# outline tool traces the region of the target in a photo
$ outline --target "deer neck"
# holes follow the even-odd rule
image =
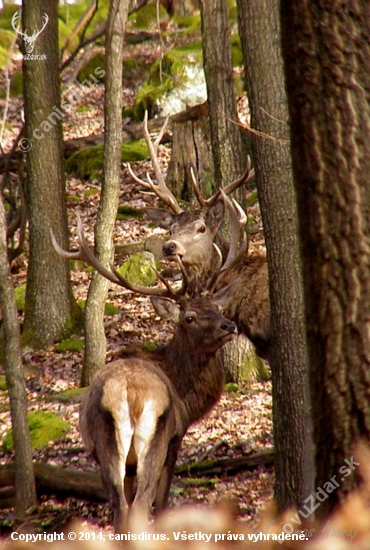
[[[214,405],[218,400],[222,392],[224,381],[224,374],[221,362],[214,360],[215,354],[210,354],[202,353],[195,349],[189,339],[178,333],[176,333],[166,347],[166,351],[164,365],[164,369],[182,401],[188,415],[189,424],[203,417]]]
[[[187,265],[184,263],[188,276],[188,285],[187,292],[189,296],[195,296],[199,294],[205,287],[212,276],[218,264],[218,257],[217,252],[213,249],[211,254],[208,259],[207,256],[203,257],[199,262],[194,262]]]

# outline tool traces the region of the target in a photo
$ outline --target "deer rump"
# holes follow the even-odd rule
[[[157,507],[162,508],[166,503],[178,449],[187,427],[186,416],[182,403],[171,382],[159,366],[155,366],[152,361],[136,356],[117,360],[105,366],[95,377],[81,406],[80,415],[80,428],[84,444],[101,466],[102,481],[109,493],[108,498],[112,502],[115,515],[114,522],[116,529],[123,527],[127,519],[120,516],[120,510],[126,509],[133,504],[145,511],[150,509],[154,500]],[[138,487],[133,487],[136,478]]]

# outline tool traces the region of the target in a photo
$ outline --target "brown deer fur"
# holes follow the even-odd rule
[[[189,293],[197,292],[204,287],[212,276],[217,259],[217,254],[213,243],[219,244],[219,230],[224,217],[224,206],[222,200],[218,200],[215,204],[192,212],[184,212],[180,214],[173,214],[164,210],[151,208],[146,210],[149,217],[161,227],[170,231],[170,239],[163,244],[163,252],[165,256],[172,257],[176,254],[180,256],[188,274],[189,280]],[[216,289],[239,279],[238,285],[234,293],[234,299],[229,308],[225,309],[225,316],[235,321],[240,332],[246,335],[256,347],[258,353],[263,357],[268,359],[270,342],[270,307],[268,287],[268,273],[266,255],[257,252],[250,254],[246,253],[238,258],[219,276]],[[225,246],[219,247],[224,256]]]
[[[140,510],[149,515],[154,501],[158,510],[166,504],[180,444],[189,425],[204,416],[219,399],[223,386],[223,369],[210,359],[228,341],[232,339],[237,327],[220,313],[221,308],[228,307],[236,284],[218,291],[212,298],[182,299],[181,308],[166,298],[152,298],[153,304],[160,315],[178,321],[171,340],[155,352],[137,351],[106,365],[94,378],[81,407],[80,418],[80,429],[86,447],[100,464],[103,483],[108,493],[114,512],[114,525],[116,532],[124,532],[127,528],[127,516],[130,505],[133,513]],[[136,490],[133,484],[136,477]]]

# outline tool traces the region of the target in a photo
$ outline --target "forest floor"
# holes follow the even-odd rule
[[[234,392],[224,392],[220,401],[210,414],[200,422],[191,426],[183,442],[178,463],[185,464],[224,457],[230,458],[250,455],[261,450],[272,449],[272,410],[270,381],[240,387]],[[66,390],[78,388],[81,374],[82,352],[56,352],[55,345],[41,351],[23,349],[29,404],[29,410],[52,411],[71,424],[71,428],[62,439],[51,443],[43,451],[34,451],[34,460],[66,468],[98,472],[98,466],[84,449],[78,430],[78,403],[60,402],[56,396]],[[176,476],[171,490],[170,505],[175,506],[187,503],[210,505],[228,499],[237,505],[238,515],[242,520],[254,522],[272,498],[273,486],[273,467],[261,464],[254,469],[231,473],[221,470],[216,476],[191,481],[183,476]],[[122,347],[136,340],[153,340],[163,342],[169,338],[171,326],[156,317],[147,298],[134,296],[128,291],[111,287],[108,300],[119,308],[119,313],[105,318],[108,360]],[[54,494],[41,496],[38,512],[50,529],[77,517],[86,523],[89,528],[111,529],[110,507],[107,503]],[[96,86],[86,90],[85,96],[76,102],[64,120],[64,134],[65,140],[103,133],[103,87]],[[71,235],[71,249],[76,247],[76,213],[80,214],[88,239],[91,243],[99,198],[100,181],[84,181],[70,177],[67,182],[67,197],[69,224]],[[162,230],[149,227],[148,220],[144,218],[117,221],[115,229],[115,244],[140,241],[153,234],[163,235]],[[122,167],[120,203],[139,208],[157,203],[155,197],[142,193],[140,186],[133,181],[127,169]],[[3,136],[3,151],[8,151],[21,125],[22,97],[9,99],[6,131]],[[86,299],[91,274],[82,265],[71,273],[76,300]],[[7,392],[0,392],[0,442],[11,426]],[[15,287],[26,282],[27,258],[22,255],[13,274]],[[7,532],[13,521],[12,509],[2,509],[0,513],[0,531]],[[137,83],[125,82],[124,102],[133,101]],[[165,173],[171,150],[166,146],[160,146],[158,154]],[[142,175],[152,167],[146,160],[132,165],[135,172]],[[12,453],[4,453],[0,446],[0,463],[13,461]],[[258,219],[258,205],[254,207],[253,216]],[[263,238],[261,233],[255,237],[260,243]],[[4,110],[5,102],[1,99],[0,110]],[[0,374],[4,374],[4,366],[0,364]],[[141,45],[140,56],[146,47]]]

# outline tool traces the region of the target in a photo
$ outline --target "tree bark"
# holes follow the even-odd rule
[[[24,337],[28,344],[43,347],[69,334],[74,327],[79,310],[74,301],[70,280],[68,263],[55,252],[50,237],[50,228],[63,248],[68,249],[68,233],[63,160],[63,142],[60,109],[58,26],[58,0],[47,0],[43,3],[24,0],[22,12],[22,27],[31,33],[42,28],[44,14],[49,15],[48,23],[36,40],[33,55],[47,57],[43,59],[23,59],[23,72],[26,130],[27,141],[23,143],[23,147],[30,147],[27,157],[27,168],[28,172],[26,197],[29,217],[29,261],[25,310]]]
[[[229,16],[227,0],[200,0],[201,9],[203,60],[206,79],[210,118],[212,152],[213,156],[216,184],[218,188],[241,176],[246,166],[246,157],[242,144],[240,129],[236,123],[238,119],[234,85],[231,49]],[[243,207],[242,193],[238,197]]]
[[[6,221],[3,203],[0,196],[0,302],[2,310],[2,317],[5,340],[6,379],[10,402],[15,458],[15,513],[18,518],[24,518],[27,510],[37,505],[35,483],[33,472],[31,440],[27,420],[27,401],[26,388],[23,371],[18,314],[14,294],[14,289],[7,257]]]
[[[191,167],[193,169],[201,191],[204,197],[209,197],[216,192],[214,177],[214,169],[210,135],[209,112],[208,103],[206,102],[171,117],[172,129],[173,134],[171,156],[166,179],[166,184],[177,198],[190,202],[194,201],[194,194],[191,179]]]
[[[324,516],[356,483],[356,465],[343,472],[351,459],[355,442],[362,437],[370,439],[369,375],[370,353],[370,272],[369,263],[370,241],[370,123],[370,76],[369,67],[370,51],[369,2],[356,0],[348,5],[332,1],[289,0],[281,4],[282,39],[291,125],[291,136],[294,177],[298,201],[301,245],[304,264],[305,305],[309,353],[317,470],[315,486],[323,487],[334,475],[339,485],[320,505],[316,513]]]
[[[106,37],[105,114],[104,165],[104,176],[95,232],[95,252],[100,261],[107,267],[113,258],[114,247],[112,240],[113,230],[118,206],[121,156],[122,116],[122,60],[125,28],[128,10],[128,0],[111,0],[109,10]],[[105,303],[110,282],[94,271],[88,294],[85,311],[85,351],[81,381],[82,386],[89,385],[95,372],[105,364],[106,352],[106,342],[103,321]]]
[[[258,193],[263,223],[269,269],[269,290],[271,306],[271,317],[273,404],[274,438],[277,451],[275,465],[275,494],[279,508],[283,510],[291,506],[300,507],[313,490],[313,454],[310,413],[303,305],[303,288],[300,257],[296,200],[292,178],[288,120],[288,111],[284,85],[283,63],[280,50],[280,24],[278,14],[279,0],[260,0],[254,3],[247,0],[238,0],[238,18],[243,50],[247,92],[250,104],[252,130],[264,133],[268,137],[252,134],[252,138]]]

